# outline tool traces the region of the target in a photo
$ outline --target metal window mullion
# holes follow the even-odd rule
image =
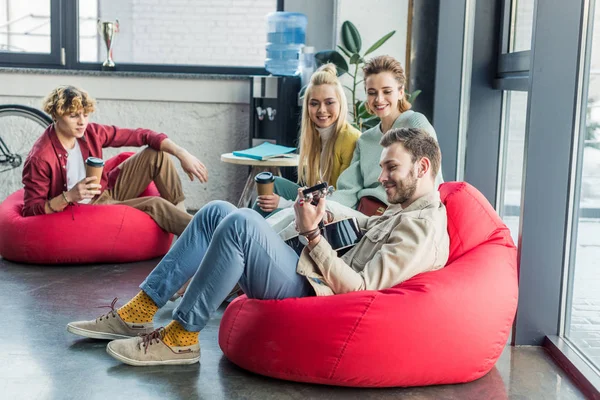
[[[531,56],[530,81],[528,104],[528,116],[526,125],[525,164],[523,186],[520,237],[519,305],[514,338],[516,345],[541,345],[546,335],[557,335],[559,326],[562,296],[565,249],[569,200],[568,196],[572,157],[573,134],[576,124],[575,110],[576,106],[579,61],[578,60],[583,7],[585,0],[573,0],[569,2],[552,2],[536,1]]]

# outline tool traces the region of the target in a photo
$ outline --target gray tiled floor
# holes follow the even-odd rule
[[[139,368],[122,365],[105,353],[106,342],[82,339],[66,332],[65,326],[70,320],[95,317],[104,310],[94,307],[109,304],[115,295],[125,301],[137,292],[137,285],[156,264],[157,260],[123,265],[108,265],[61,267],[23,266],[0,260],[0,295],[4,340],[0,341],[0,398],[13,399],[282,399],[385,399],[390,398],[425,399],[582,399],[582,395],[572,382],[542,349],[537,347],[507,348],[494,369],[480,380],[467,384],[429,387],[385,389],[355,389],[304,384],[277,380],[251,374],[230,363],[222,354],[216,341],[221,311],[201,334],[202,357],[200,365]],[[168,322],[173,303],[157,314],[157,324]]]

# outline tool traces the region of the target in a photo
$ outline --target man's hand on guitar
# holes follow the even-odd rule
[[[296,225],[298,232],[307,232],[316,229],[325,216],[326,201],[324,197],[319,197],[317,205],[312,204],[312,202],[305,200],[303,192],[304,188],[298,188],[298,196],[294,204],[294,208],[296,219]]]

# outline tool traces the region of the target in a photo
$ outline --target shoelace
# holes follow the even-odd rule
[[[110,315],[113,317],[115,317],[116,312],[115,305],[118,299],[116,296],[111,303],[110,305],[106,306],[99,306],[96,308],[109,308],[112,310],[107,313],[103,315],[98,318],[100,321],[104,318],[109,318],[109,314]]]
[[[142,343],[140,345],[144,347],[144,353],[146,353],[149,346],[153,344],[153,342],[159,343],[162,338],[163,338],[165,333],[165,327],[161,327],[157,329],[148,334],[141,335],[142,339]]]

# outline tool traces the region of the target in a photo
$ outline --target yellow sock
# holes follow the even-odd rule
[[[158,306],[154,302],[144,291],[140,291],[136,296],[123,306],[116,311],[125,322],[134,323],[147,323],[152,322],[154,316],[158,310]]]
[[[199,332],[190,332],[185,330],[182,325],[178,322],[173,320],[165,327],[165,331],[163,339],[164,343],[170,347],[177,346],[190,346],[198,343]]]

